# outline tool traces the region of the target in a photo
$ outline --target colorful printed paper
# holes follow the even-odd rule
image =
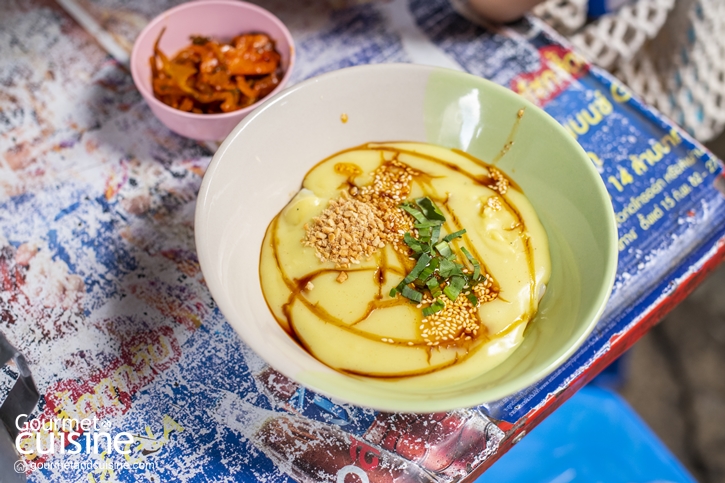
[[[446,0],[399,0],[334,8],[335,2],[270,0],[257,2],[275,13],[290,27],[298,47],[294,81],[355,64],[416,61],[459,68],[506,85],[542,106],[568,129],[590,154],[611,194],[620,229],[620,262],[614,294],[601,323],[578,353],[550,377],[514,396],[476,408],[431,415],[382,414],[332,401],[295,384],[266,366],[237,336],[221,315],[204,284],[194,250],[193,221],[196,193],[212,153],[209,147],[174,135],[156,120],[135,89],[128,71],[100,47],[114,42],[116,54],[129,51],[135,35],[149,19],[178,2],[133,0],[59,1],[33,0],[6,4],[0,24],[0,330],[27,357],[42,398],[29,424],[59,420],[98,421],[69,443],[69,428],[32,430],[22,439],[23,463],[31,482],[173,481],[190,482],[453,482],[485,467],[525,425],[526,418],[547,405],[626,337],[687,277],[716,255],[725,234],[725,199],[713,185],[722,171],[719,162],[678,128],[643,105],[622,86],[566,48],[538,24],[527,21],[502,31],[485,30],[455,12]],[[66,13],[103,29],[101,44]],[[13,378],[13,368],[5,366],[4,378]]]

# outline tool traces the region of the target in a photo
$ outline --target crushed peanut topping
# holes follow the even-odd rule
[[[491,276],[487,274],[486,281],[473,286],[471,290],[459,294],[455,301],[451,301],[447,296],[443,295],[433,300],[430,295],[426,294],[418,307],[430,306],[437,299],[446,306],[441,310],[422,319],[420,327],[421,335],[428,346],[436,346],[462,340],[470,340],[476,337],[481,329],[481,322],[478,315],[478,310],[467,297],[472,291],[479,300],[479,305],[492,301],[497,297],[497,293],[492,289],[493,283]]]
[[[490,177],[495,181],[495,185],[490,188],[500,194],[503,195],[508,191],[509,186],[509,182],[507,178],[500,171],[495,168],[491,167],[489,170]]]
[[[412,230],[414,221],[399,205],[409,197],[413,178],[420,173],[407,165],[395,159],[384,163],[372,173],[373,179],[372,183],[359,189],[355,187],[351,188],[351,193],[358,199],[374,207],[384,224],[385,232],[381,238],[385,241],[391,243],[395,249],[407,254],[409,249],[403,242],[404,233]]]
[[[324,262],[329,260],[335,263],[337,268],[348,268],[352,264],[359,264],[361,259],[370,257],[377,249],[386,246],[380,237],[384,232],[383,222],[370,205],[350,197],[346,192],[339,198],[330,200],[328,207],[306,227],[306,235],[303,241],[304,245],[314,247],[317,258]]]
[[[307,291],[310,291],[314,289],[314,284],[310,281],[309,280],[305,286],[305,290]]]
[[[343,283],[349,278],[346,272],[345,271],[341,271],[336,279],[337,282],[339,283]]]
[[[398,250],[408,250],[403,241],[403,234],[412,229],[413,219],[397,206],[410,195],[412,179],[417,172],[403,163],[393,160],[384,163],[372,173],[373,182],[369,185],[360,188],[353,186],[347,191],[343,191],[340,197],[329,201],[328,207],[310,223],[305,225],[305,236],[302,242],[305,246],[314,247],[316,257],[322,262],[333,261],[338,269],[348,268],[370,257],[378,250],[390,243]]]

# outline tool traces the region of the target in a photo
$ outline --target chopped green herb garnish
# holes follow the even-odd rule
[[[450,242],[465,235],[466,230],[462,229],[440,238],[442,226],[446,220],[444,215],[431,199],[424,197],[399,205],[416,220],[414,227],[417,231],[418,237],[409,232],[404,234],[404,242],[409,247],[416,262],[415,266],[399,284],[389,292],[392,298],[398,293],[416,303],[420,303],[424,297],[422,291],[428,290],[433,300],[430,306],[423,308],[423,316],[427,317],[444,309],[445,305],[439,298],[444,294],[451,300],[456,300],[464,288],[469,289],[487,279],[481,275],[481,265],[464,246],[461,251],[473,268],[473,274],[464,273],[464,265],[457,262],[458,256],[453,250]],[[476,307],[479,302],[478,298],[471,292],[465,296]]]
[[[433,258],[423,271],[419,274],[418,278],[423,281],[427,281],[434,273],[439,266],[440,260],[437,258]]]
[[[420,223],[424,223],[428,221],[425,215],[418,209],[414,207],[408,203],[404,203],[399,206],[411,215],[416,221]]]
[[[450,279],[443,291],[444,293],[450,300],[455,301],[458,296],[465,285],[466,281],[464,277],[457,275],[453,275]]]
[[[457,238],[462,237],[462,235],[466,233],[466,229],[462,229],[462,230],[457,231],[446,236],[442,239],[446,242],[449,242]]]
[[[438,280],[435,277],[431,277],[426,283],[427,286],[433,298],[435,298],[439,297],[442,293]]]
[[[412,282],[417,279],[419,275],[428,265],[432,258],[428,254],[422,253],[415,266],[402,282],[408,284]]]
[[[419,240],[415,238],[409,233],[405,233],[404,238],[404,242],[413,250],[414,254],[418,255],[422,254],[424,250],[424,246]]]
[[[456,271],[456,263],[444,258],[440,260],[439,271],[440,276],[444,279],[451,277]]]
[[[447,258],[448,257],[452,254],[452,251],[450,246],[447,241],[441,241],[435,245],[436,250],[440,253],[440,255]]]
[[[414,302],[419,303],[422,301],[422,293],[412,288],[407,285],[403,285],[401,292],[401,295],[405,297]]]
[[[425,216],[429,220],[437,220],[442,222],[446,221],[445,217],[438,207],[427,197],[426,197],[416,199],[416,203],[420,208]]]
[[[480,267],[480,263],[475,259],[465,247],[461,247],[461,250],[473,266],[474,270],[472,277],[473,281],[478,281],[481,271]]]
[[[419,238],[421,242],[427,243],[430,241],[432,234],[432,228],[430,227],[425,227],[427,228],[422,228],[418,230]]]
[[[434,242],[438,240],[440,236],[441,226],[442,225],[437,225],[439,226],[434,226],[431,230],[431,239],[428,241],[432,240]]]
[[[436,226],[440,226],[442,224],[439,220],[435,220],[433,221],[429,221],[422,223],[418,223],[414,225],[415,228],[420,229],[427,228],[431,228]]]
[[[429,306],[422,309],[423,317],[427,317],[436,313],[443,309],[445,307],[444,303],[438,300],[436,300]]]

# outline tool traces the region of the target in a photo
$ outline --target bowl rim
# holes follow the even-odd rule
[[[474,407],[511,396],[537,383],[563,365],[584,343],[596,326],[604,312],[614,286],[618,264],[618,231],[613,208],[607,211],[606,220],[598,220],[606,225],[607,250],[602,252],[607,258],[601,284],[587,313],[588,324],[570,335],[573,342],[552,354],[551,360],[534,370],[525,372],[502,384],[453,396],[429,397],[419,401],[407,401],[396,398],[388,398],[381,405],[380,397],[374,396],[376,403],[370,404],[313,385],[281,369],[264,355],[254,352],[269,365],[291,379],[320,393],[338,400],[383,411],[392,411],[424,413],[452,410],[465,407]],[[263,100],[250,115],[244,118],[223,141],[206,170],[199,190],[195,215],[195,227],[200,227],[207,200],[211,199],[210,187],[212,178],[227,150],[242,130],[270,107],[309,85],[325,81],[330,78],[363,70],[380,70],[399,69],[417,71],[426,74],[441,71],[482,83],[499,94],[513,99],[527,108],[541,112],[549,122],[561,135],[561,139],[579,154],[580,160],[585,161],[585,169],[594,180],[594,189],[598,198],[611,206],[611,199],[603,180],[584,149],[565,129],[557,120],[543,109],[522,96],[492,81],[469,73],[447,68],[428,65],[407,63],[388,63],[352,66],[324,73],[307,79]],[[202,271],[213,264],[203,242],[205,236],[201,230],[195,230],[195,239],[200,267]],[[230,323],[236,334],[246,343],[245,339],[234,324]],[[222,304],[217,303],[223,315]],[[339,372],[327,366],[330,371]],[[210,279],[205,277],[208,285]]]
[[[282,91],[288,82],[295,63],[295,55],[296,51],[293,38],[288,28],[276,15],[262,7],[242,0],[194,0],[176,6],[162,12],[155,17],[143,28],[134,41],[131,56],[129,61],[132,77],[137,89],[139,90],[146,101],[167,112],[184,118],[197,120],[206,119],[228,119],[244,115],[252,111],[262,103]],[[139,39],[148,35],[150,30],[173,14],[189,9],[197,8],[203,5],[225,5],[243,9],[255,11],[269,18],[273,23],[279,27],[289,45],[289,63],[279,83],[272,92],[262,99],[242,109],[225,113],[200,114],[179,110],[167,105],[156,98],[152,90],[143,82],[136,66],[138,57],[142,55],[140,51]]]

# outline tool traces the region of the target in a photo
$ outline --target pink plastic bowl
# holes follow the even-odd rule
[[[257,32],[265,33],[275,40],[277,49],[281,55],[281,62],[284,74],[278,85],[268,98],[283,89],[288,80],[294,64],[294,47],[293,40],[288,30],[278,18],[266,10],[253,4],[235,0],[202,0],[183,4],[166,11],[155,18],[146,26],[135,41],[131,57],[131,73],[136,86],[157,118],[171,130],[183,136],[199,140],[223,140],[241,120],[256,107],[257,103],[237,111],[218,114],[200,114],[184,112],[170,107],[154,97],[151,82],[150,58],[153,54],[153,46],[162,29],[166,30],[160,42],[160,48],[169,58],[190,43],[190,36],[197,35],[226,40],[242,33]]]

